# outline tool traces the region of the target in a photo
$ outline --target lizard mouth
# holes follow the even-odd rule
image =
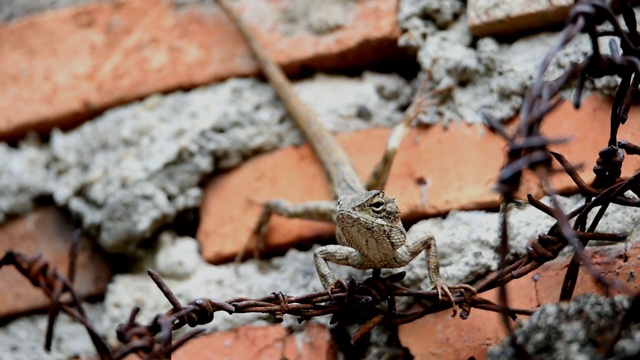
[[[336,216],[348,216],[353,218],[357,218],[358,217],[356,213],[356,212],[348,210],[341,210],[336,212]]]
[[[343,210],[336,213],[336,220],[338,224],[348,223],[352,224],[357,223],[369,223],[373,224],[373,223],[385,225],[388,224],[384,220],[368,216],[356,212]]]

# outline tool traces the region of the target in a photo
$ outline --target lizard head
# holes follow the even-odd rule
[[[395,249],[396,242],[403,241],[405,232],[400,219],[400,212],[393,198],[386,197],[383,191],[375,190],[364,192],[345,192],[338,200],[336,219],[337,226],[344,237],[345,242],[353,247],[359,248],[363,242],[388,240]]]
[[[353,226],[355,222],[361,222],[371,224],[377,224],[383,226],[402,226],[400,222],[400,211],[394,199],[387,197],[381,190],[372,190],[367,192],[349,191],[344,193],[338,199],[338,205],[336,219],[338,226],[343,225]]]
[[[379,223],[383,222],[390,225],[394,225],[400,221],[400,212],[393,198],[386,197],[384,192],[379,190],[373,190],[365,192],[347,192],[338,198],[337,213],[346,213],[357,214],[364,219]]]

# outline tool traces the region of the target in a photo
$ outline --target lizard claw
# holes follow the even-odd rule
[[[333,299],[333,295],[332,292],[338,290],[342,290],[346,291],[348,288],[347,284],[344,280],[340,279],[337,279],[333,284],[332,286],[327,289],[327,291],[331,299]]]
[[[452,317],[455,317],[457,313],[458,309],[458,308],[457,304],[456,304],[447,284],[441,279],[436,280],[431,287],[431,288],[435,288],[438,293],[438,300],[442,302],[442,293],[444,292],[449,299],[450,299],[452,306],[452,310],[453,312]]]
[[[477,294],[477,290],[476,290],[471,286],[466,284],[450,285],[446,284],[441,278],[435,280],[430,288],[431,289],[435,288],[438,293],[438,298],[440,302],[442,299],[442,293],[444,292],[451,302],[452,306],[452,317],[455,317],[458,311],[458,307],[454,300],[454,298],[451,293],[451,290],[459,290],[468,291],[472,293],[473,295]]]

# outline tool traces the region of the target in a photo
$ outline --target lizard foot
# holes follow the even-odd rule
[[[434,288],[437,290],[439,300],[442,300],[442,293],[444,292],[446,296],[450,299],[452,306],[452,317],[456,316],[458,309],[458,305],[454,302],[454,298],[450,290],[457,290],[468,291],[472,293],[473,295],[477,294],[477,290],[471,286],[466,284],[449,285],[440,278],[439,278],[432,282],[432,286],[428,289],[430,290]]]

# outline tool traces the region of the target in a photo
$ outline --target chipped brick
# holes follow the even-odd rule
[[[327,328],[310,322],[302,333],[289,333],[282,325],[258,326],[244,326],[231,331],[217,332],[201,336],[187,343],[173,354],[172,359],[256,359],[336,359],[336,347]]]
[[[512,0],[508,1],[492,0],[469,0],[467,6],[467,19],[471,31],[474,36],[488,36],[505,35],[545,27],[551,25],[563,23],[567,16],[570,8],[573,4],[574,0]]]
[[[68,267],[68,256],[72,234],[75,228],[59,210],[53,207],[44,207],[36,210],[22,217],[14,219],[0,226],[0,255],[4,255],[6,251],[10,249],[32,255],[40,253],[46,261],[57,268],[60,273],[66,274]],[[12,266],[5,266],[0,269],[0,318],[18,315],[23,313],[45,308],[49,305],[49,300],[40,289],[36,288]],[[80,243],[74,286],[77,294],[80,298],[103,295],[111,276],[111,271],[101,252],[97,248],[91,239],[84,237]]]
[[[20,138],[28,131],[49,132],[53,127],[69,128],[105,109],[156,93],[192,87],[234,76],[243,76],[258,73],[257,66],[237,32],[221,11],[214,7],[188,6],[175,8],[171,1],[124,0],[115,2],[103,2],[71,7],[30,16],[7,24],[0,24],[0,87],[0,139]],[[396,20],[396,0],[374,0],[357,3],[348,25],[317,36],[302,31],[294,36],[283,35],[279,18],[286,4],[284,0],[251,2],[251,8],[260,8],[259,12],[249,10],[249,0],[239,6],[252,15],[246,17],[272,58],[290,72],[298,71],[301,66],[325,69],[364,66],[398,56],[396,41],[399,35]]]

